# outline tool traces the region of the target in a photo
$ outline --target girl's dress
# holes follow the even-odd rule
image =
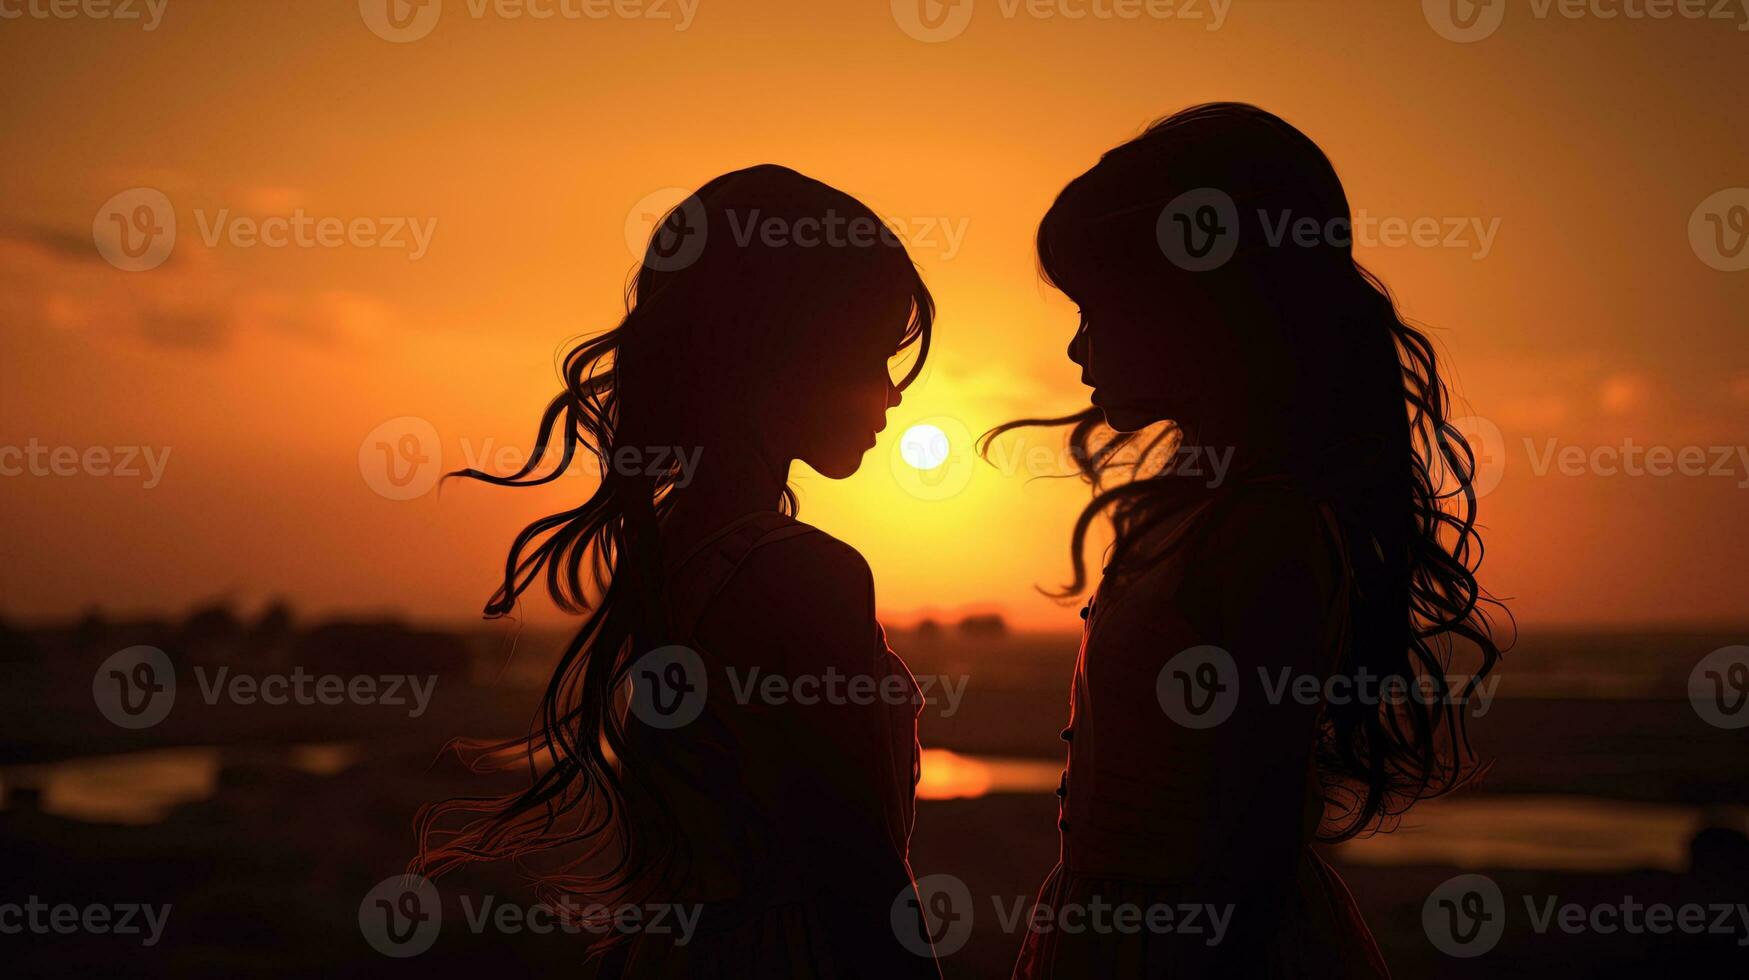
[[[677,634],[702,660],[706,677],[704,707],[699,718],[669,732],[629,725],[629,737],[659,739],[639,755],[661,763],[646,776],[675,824],[685,861],[659,900],[700,911],[695,936],[638,933],[603,956],[594,975],[604,978],[863,978],[939,980],[940,974],[921,925],[908,853],[919,767],[917,720],[922,704],[913,675],[890,649],[874,616],[872,580],[861,600],[828,610],[809,607],[809,582],[796,582],[762,600],[759,614],[772,616],[779,644],[757,643],[718,626],[722,593],[755,554],[777,557],[777,549],[839,544],[809,526],[777,513],[756,513],[731,523],[696,546],[667,575],[668,614]],[[831,637],[855,636],[854,642],[808,643],[808,622],[822,623]],[[851,689],[851,677],[863,677],[884,695],[871,699],[863,682]],[[783,696],[767,694],[773,677],[782,679]]]
[[[1342,644],[1351,576],[1332,513],[1286,487],[1251,485],[1207,500],[1159,536],[1164,559],[1125,581],[1105,577],[1088,608],[1073,681],[1069,725],[1062,732],[1069,760],[1060,787],[1060,859],[1040,890],[1037,909],[1012,976],[1018,980],[1080,980],[1084,978],[1382,978],[1390,975],[1345,885],[1310,846],[1324,810],[1312,756],[1318,706],[1273,708],[1265,694],[1282,680],[1277,664],[1293,664],[1293,650],[1247,649],[1248,637],[1282,633],[1281,624],[1223,622],[1221,576],[1198,574],[1219,565],[1261,570],[1254,587],[1301,598],[1298,620],[1324,624],[1287,644],[1309,651],[1299,669],[1327,672]],[[1227,696],[1233,715],[1208,727],[1181,724],[1163,707],[1185,693],[1167,663],[1175,654],[1207,645],[1222,648],[1233,668],[1196,694],[1205,711]],[[1257,559],[1259,533],[1310,543],[1283,556]],[[1230,540],[1204,533],[1224,521]],[[1133,908],[1126,928],[1116,919],[1119,908]],[[1103,908],[1106,928],[1090,926]]]

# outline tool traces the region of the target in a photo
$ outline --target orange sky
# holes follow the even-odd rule
[[[1189,6],[1085,0],[973,0],[961,34],[931,43],[905,33],[906,3],[730,2],[677,0],[621,0],[641,17],[562,16],[611,6],[552,0],[502,7],[447,0],[427,36],[395,44],[372,32],[356,3],[169,0],[156,23],[31,16],[29,0],[0,0],[0,71],[7,152],[0,156],[0,447],[153,447],[162,477],[40,475],[0,475],[0,614],[63,615],[96,604],[122,611],[174,610],[223,594],[248,604],[281,593],[309,611],[394,609],[454,621],[476,614],[514,530],[588,488],[578,480],[541,494],[460,485],[406,502],[384,498],[361,473],[360,446],[385,419],[428,421],[451,468],[489,447],[527,448],[537,412],[556,388],[553,359],[568,337],[612,326],[630,265],[626,227],[647,195],[760,161],[783,163],[842,187],[903,226],[940,306],[935,359],[855,478],[838,484],[797,469],[804,518],[860,548],[874,567],[882,606],[899,619],[925,608],[998,608],[1026,626],[1076,625],[1031,588],[1066,575],[1066,533],[1086,492],[1073,482],[1026,482],[1027,466],[975,469],[961,493],[927,500],[891,465],[900,432],[914,420],[943,416],[974,433],[1015,414],[1076,409],[1086,397],[1063,353],[1074,310],[1037,283],[1030,243],[1038,217],[1063,183],[1157,115],[1209,98],[1254,101],[1304,128],[1334,159],[1358,213],[1465,228],[1450,247],[1364,242],[1359,253],[1439,337],[1470,407],[1502,431],[1505,468],[1482,510],[1490,530],[1486,581],[1532,623],[1741,618],[1749,540],[1744,514],[1749,406],[1749,273],[1710,268],[1687,234],[1696,207],[1718,191],[1749,185],[1747,21],[1536,16],[1537,4],[1513,3],[1492,36],[1464,45],[1441,37],[1418,4],[1260,0]],[[176,249],[159,269],[128,273],[104,261],[93,243],[93,221],[112,196],[141,186],[162,191],[177,213]],[[1551,438],[1558,447],[1730,447],[1728,476],[1605,476],[1534,472]],[[248,245],[251,222],[300,214],[391,232],[403,217],[430,234],[424,245]]]

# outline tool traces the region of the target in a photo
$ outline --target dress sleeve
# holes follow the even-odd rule
[[[1320,692],[1331,665],[1332,626],[1343,614],[1337,550],[1318,507],[1309,501],[1280,493],[1235,502],[1216,522],[1205,551],[1220,644],[1231,655],[1239,671],[1241,696],[1226,726],[1235,737],[1221,740],[1222,811],[1230,817],[1226,865],[1241,876],[1274,875],[1276,869],[1291,866],[1306,841],[1306,811],[1312,762],[1322,704],[1319,697],[1292,696],[1286,679],[1316,678]]]
[[[852,958],[844,964],[853,976],[934,976],[933,960],[921,959],[902,944],[892,924],[893,910],[914,888],[906,857],[915,733],[914,685],[907,674],[893,672],[883,634],[875,618],[872,575],[856,551],[823,535],[809,535],[768,548],[745,565],[713,614],[713,633],[738,636],[757,649],[766,680],[755,688],[743,723],[763,729],[748,743],[770,746],[780,758],[743,760],[746,765],[769,767],[768,818],[779,835],[782,854],[820,888],[837,946]]]

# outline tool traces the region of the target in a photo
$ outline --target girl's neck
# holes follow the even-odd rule
[[[718,446],[705,447],[700,451],[692,480],[685,486],[677,486],[673,492],[673,505],[662,525],[663,550],[670,554],[685,553],[694,543],[731,522],[752,513],[777,510],[787,481],[790,463],[789,459],[778,460],[753,446]]]

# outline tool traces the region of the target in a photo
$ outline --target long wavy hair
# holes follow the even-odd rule
[[[1085,591],[1087,534],[1102,516],[1114,531],[1105,573],[1119,575],[1162,560],[1151,533],[1246,482],[1285,480],[1306,490],[1335,512],[1351,570],[1349,628],[1335,671],[1355,677],[1368,675],[1419,693],[1400,706],[1352,698],[1323,708],[1315,755],[1327,806],[1318,838],[1333,843],[1381,828],[1418,801],[1460,786],[1480,770],[1469,745],[1464,704],[1502,656],[1488,609],[1505,610],[1476,580],[1483,551],[1477,520],[1474,453],[1449,418],[1450,402],[1431,340],[1401,317],[1389,289],[1356,261],[1339,222],[1351,220],[1348,201],[1333,166],[1313,141],[1279,118],[1249,104],[1217,103],[1194,106],[1156,122],[1064,187],[1038,227],[1037,251],[1042,277],[1082,305],[1118,294],[1153,311],[1164,331],[1187,301],[1212,312],[1213,330],[1192,340],[1215,385],[1239,385],[1269,400],[1250,409],[1280,414],[1293,434],[1283,459],[1238,459],[1235,475],[1220,490],[1180,473],[1180,447],[1199,446],[1199,419],[1172,420],[1132,433],[1111,430],[1097,407],[1063,417],[1012,420],[984,435],[982,450],[1007,431],[1030,426],[1068,426],[1069,456],[1094,493],[1071,532],[1072,581],[1058,594],[1067,598]],[[1199,268],[1167,246],[1173,212],[1223,199],[1233,250],[1226,262]],[[1282,219],[1314,218],[1321,233],[1310,243],[1282,237]],[[1464,681],[1448,672],[1459,643],[1472,647],[1477,667]]]
[[[475,772],[525,769],[531,783],[510,795],[451,799],[423,807],[415,823],[419,851],[410,870],[434,876],[473,862],[531,858],[554,849],[531,875],[541,900],[571,908],[569,896],[607,905],[658,896],[684,877],[684,847],[664,806],[641,777],[660,762],[651,740],[627,736],[627,672],[639,655],[671,641],[659,571],[661,522],[687,489],[678,465],[656,472],[613,464],[619,453],[653,447],[708,447],[718,435],[756,430],[755,406],[768,402],[790,412],[807,412],[808,405],[783,404],[789,382],[822,363],[901,337],[893,355],[915,348],[902,388],[916,378],[929,351],[934,302],[902,244],[869,208],[848,195],[787,168],[763,165],[716,177],[661,217],[627,292],[625,318],[611,330],[578,343],[562,360],[563,387],[541,414],[533,453],[516,473],[501,476],[470,469],[451,474],[500,486],[529,487],[553,483],[586,453],[599,473],[600,485],[584,503],[528,524],[510,545],[501,583],[484,608],[488,618],[508,615],[526,590],[541,580],[559,608],[588,617],[563,651],[526,737],[499,743],[459,740],[452,745]],[[906,308],[907,321],[882,326],[880,337],[847,311]],[[792,515],[798,508],[787,486],[773,506]],[[757,230],[774,222],[796,234],[772,237]],[[800,233],[832,226],[837,237]],[[711,466],[708,451],[695,465]]]

